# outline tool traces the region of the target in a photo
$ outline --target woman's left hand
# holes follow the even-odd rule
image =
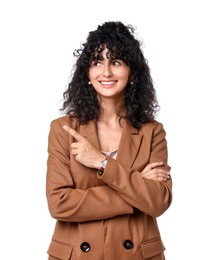
[[[107,157],[106,156],[96,149],[89,143],[87,139],[80,135],[78,132],[66,125],[64,125],[63,128],[66,131],[72,136],[73,136],[76,141],[71,144],[71,152],[75,157],[76,160],[80,163],[86,166],[87,167],[100,169],[101,161],[105,159]]]
[[[163,168],[157,168],[163,166],[163,162],[155,162],[147,165],[141,173],[142,177],[145,178],[160,181],[168,181],[166,180],[170,179],[170,171],[162,169]]]

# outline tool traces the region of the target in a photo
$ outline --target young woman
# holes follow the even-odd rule
[[[158,105],[148,65],[141,50],[140,42],[134,36],[134,29],[119,22],[106,22],[93,31],[89,33],[87,40],[75,54],[78,55],[74,73],[67,89],[64,93],[63,111],[66,115],[54,120],[51,124],[48,145],[48,162],[46,195],[51,216],[57,220],[55,230],[48,250],[49,260],[61,259],[100,260],[139,260],[143,259],[160,260],[164,259],[164,246],[162,242],[156,219],[167,210],[171,203],[172,197],[172,182],[170,176],[170,168],[167,163],[168,158],[167,149],[166,134],[162,124],[155,120]]]

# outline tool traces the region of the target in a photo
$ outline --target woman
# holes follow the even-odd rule
[[[120,22],[106,22],[90,33],[85,44],[75,52],[78,57],[72,79],[64,93],[63,109],[67,115],[52,121],[49,135],[47,181],[47,194],[48,206],[52,217],[57,220],[52,240],[48,250],[49,260],[55,259],[122,260],[134,260],[144,259],[159,260],[164,259],[164,249],[157,223],[156,218],[165,212],[171,204],[172,194],[172,182],[169,174],[170,168],[167,164],[167,145],[163,125],[154,119],[158,106],[149,68],[141,50],[139,41],[135,39],[133,27],[124,25]]]

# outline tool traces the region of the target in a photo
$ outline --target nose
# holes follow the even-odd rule
[[[111,67],[109,63],[106,63],[103,67],[103,76],[107,78],[108,78],[112,76],[112,72]]]

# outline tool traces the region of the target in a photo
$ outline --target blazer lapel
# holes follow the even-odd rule
[[[135,128],[126,120],[124,120],[123,128],[117,156],[117,160],[124,165],[128,166],[131,168],[134,163],[136,158],[139,151],[140,146],[143,139],[143,134],[139,134],[141,133]]]
[[[141,133],[129,123],[131,122],[124,120],[123,123],[121,139],[119,145],[117,157],[116,161],[117,160],[124,165],[128,166],[131,168],[134,163],[136,158],[139,151],[140,146],[143,139],[143,134],[139,134]],[[95,119],[94,121],[90,121],[85,125],[81,125],[79,129],[79,133],[87,139],[97,150],[101,150],[98,138]]]
[[[100,146],[99,142],[96,128],[96,123],[94,119],[93,121],[89,121],[87,124],[83,125],[80,126],[80,130],[79,131],[82,136],[86,138],[87,138],[87,139],[90,143],[91,144],[98,150],[100,150]]]

